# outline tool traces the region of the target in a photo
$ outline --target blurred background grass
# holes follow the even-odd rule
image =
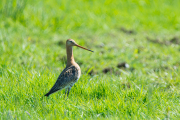
[[[123,0],[119,1],[105,0],[93,1],[81,0],[76,1],[64,0],[61,1],[57,0],[2,0],[0,3],[0,56],[0,85],[1,111],[0,113],[1,119],[11,119],[15,118],[28,119],[56,119],[56,117],[63,119],[85,119],[100,119],[104,118],[111,119],[117,119],[121,118],[128,119],[162,119],[167,118],[176,119],[180,117],[179,100],[179,95],[180,79],[179,75],[180,57],[180,12],[179,14],[180,0],[175,0],[171,1],[165,0],[154,1],[144,0]],[[79,81],[72,89],[70,96],[68,100],[64,100],[62,92],[55,93],[49,98],[41,98],[50,88],[54,83],[60,72],[62,71],[66,64],[65,40],[72,37],[78,44],[96,51],[93,54],[74,47],[74,54],[76,62],[80,65],[83,73]],[[123,62],[128,64],[129,68],[116,67]]]
[[[132,0],[113,1],[109,0],[105,1],[84,1],[79,0],[75,2],[71,1],[59,1],[53,0],[54,1],[47,0],[43,1],[11,0],[3,0],[1,3],[1,18],[5,19],[10,18],[14,21],[23,26],[28,28],[28,31],[38,30],[42,30],[48,33],[64,33],[68,34],[76,32],[76,33],[80,32],[92,32],[93,34],[97,32],[104,31],[108,32],[119,27],[123,26],[127,28],[134,29],[137,31],[154,31],[156,32],[164,30],[171,31],[178,31],[180,26],[179,23],[179,14],[178,9],[180,4],[178,0],[170,1],[166,1],[162,0],[156,1],[143,0],[139,1],[135,0],[131,1]],[[8,23],[6,24],[2,22],[1,25],[8,28]]]

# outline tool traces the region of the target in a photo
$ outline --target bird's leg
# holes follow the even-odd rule
[[[68,89],[67,98],[71,89],[71,87],[69,87]]]

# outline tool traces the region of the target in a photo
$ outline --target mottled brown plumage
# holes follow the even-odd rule
[[[94,52],[88,49],[78,45],[74,40],[70,39],[69,38],[66,42],[66,46],[67,58],[67,62],[66,67],[59,76],[56,82],[49,92],[44,96],[48,96],[53,93],[59,90],[61,90],[65,88],[66,89],[65,91],[65,95],[67,94],[68,97],[71,88],[78,80],[79,79],[81,74],[81,70],[79,66],[75,61],[73,55],[72,46],[76,46],[92,52]],[[67,92],[68,90],[68,94]]]

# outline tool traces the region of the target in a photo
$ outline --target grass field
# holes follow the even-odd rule
[[[180,0],[160,0],[156,1],[142,0],[105,0],[80,0],[74,1],[66,0],[1,0],[0,5],[0,116],[1,120],[20,119],[113,119],[176,119],[180,118],[180,11],[179,13],[180,4]],[[76,62],[80,65],[82,72],[81,78],[72,88],[69,97],[64,100],[64,90],[55,93],[45,98],[44,94],[48,92],[55,82],[59,74],[66,67],[66,58],[65,41],[69,38],[73,39],[79,44],[96,52],[92,53],[75,47],[73,49]],[[124,62],[129,65],[129,68],[119,65]]]

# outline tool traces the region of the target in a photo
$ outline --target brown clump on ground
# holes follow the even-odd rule
[[[112,71],[112,68],[104,68],[102,72],[106,74],[109,72],[112,73],[113,69]]]
[[[117,68],[129,68],[129,65],[125,62],[121,62],[123,63],[118,63]]]
[[[161,41],[158,39],[152,39],[148,37],[146,39],[151,42],[154,43],[160,44],[163,45],[168,45],[166,46],[173,44],[178,44],[179,46],[180,42],[180,39],[177,37],[173,37],[172,39],[168,40]]]
[[[127,30],[126,28],[122,27],[121,26],[120,30],[125,33],[128,34],[134,34],[137,33],[133,30]]]

